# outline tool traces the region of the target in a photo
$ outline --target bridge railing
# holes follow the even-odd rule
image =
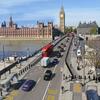
[[[40,48],[40,49],[36,51],[32,54],[27,57],[18,59],[18,60],[13,63],[0,71],[0,78],[1,76],[2,75],[7,72],[9,72],[9,75],[11,73],[11,69],[15,67],[17,64],[22,63],[22,62],[27,60],[32,57],[33,57],[39,53],[41,52],[42,48]],[[57,40],[52,41],[51,43],[55,44],[53,45],[55,46],[66,37],[66,35]]]

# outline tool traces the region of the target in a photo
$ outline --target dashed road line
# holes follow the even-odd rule
[[[44,94],[42,100],[44,100],[45,97],[47,92],[50,85],[51,80],[50,82],[49,80],[49,82],[46,89]],[[53,73],[54,73],[57,66],[58,65],[56,65],[53,71]]]

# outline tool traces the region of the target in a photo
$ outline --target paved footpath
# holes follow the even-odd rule
[[[70,82],[71,84],[70,78],[66,80],[63,80],[64,77],[63,76],[65,73],[65,76],[69,76],[70,74],[70,73],[66,65],[64,63],[64,67],[62,68],[64,68],[62,74],[62,82],[61,86],[64,86],[64,91],[60,90],[59,100],[67,100],[65,99],[70,100],[72,100],[72,92],[70,90]]]
[[[65,63],[64,65],[62,75],[62,82],[61,86],[64,86],[64,89],[63,94],[61,89],[60,93],[59,100],[66,100],[67,99],[68,100],[72,100],[73,92],[72,90],[73,86],[71,84],[74,82],[70,81],[69,75],[71,75]],[[71,48],[71,60],[72,66],[76,66],[74,67],[77,72],[77,64],[78,66],[77,62],[77,58],[74,51],[73,52],[73,48]],[[84,94],[82,91],[82,100],[86,100],[85,92]],[[67,76],[67,79],[64,80],[64,76]],[[82,72],[81,70],[80,74]]]
[[[89,63],[87,59],[86,58],[84,63],[84,59],[81,59],[83,60],[79,62],[79,66],[81,66],[81,70],[77,70],[77,68],[78,64],[76,55],[74,50],[75,48],[73,44],[73,47],[71,49],[71,54],[70,54],[72,66],[74,67],[78,74],[82,76],[83,78],[84,73],[84,68],[82,68],[84,64],[85,63],[86,64],[85,67],[85,72],[86,78],[85,83],[86,83],[85,87],[85,91],[88,89],[92,89],[96,88],[98,92],[99,97],[100,95],[100,83],[95,83],[95,81],[91,80],[89,80],[88,76],[89,76],[88,72],[89,72],[91,66],[89,66]],[[64,90],[62,94],[62,90],[60,90],[59,100],[72,100],[73,92],[71,91],[72,89],[71,83],[74,83],[70,81],[70,78],[68,78],[70,74],[70,73],[66,65],[64,64],[62,75],[62,82],[61,86],[64,86]],[[86,95],[84,91],[82,93],[82,100],[87,100],[86,97]],[[90,73],[90,76],[92,79],[94,74],[95,76],[95,70],[91,75]],[[64,80],[64,76],[67,76],[67,79]],[[82,78],[82,84],[84,81]],[[89,49],[91,49],[90,47]]]

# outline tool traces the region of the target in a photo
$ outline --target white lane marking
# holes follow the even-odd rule
[[[35,89],[41,79],[43,77],[39,77],[36,83]],[[42,73],[45,73],[46,69],[45,71]],[[34,90],[33,88],[32,90]]]
[[[42,77],[39,77],[38,81],[37,79],[37,84],[38,84]],[[46,69],[45,71],[42,73],[45,73]]]
[[[41,77],[37,80],[37,85],[41,79]]]
[[[42,100],[44,100],[45,97],[50,84],[50,80],[49,82],[46,89],[44,94]]]
[[[53,71],[53,73],[54,73],[57,66],[58,65],[56,65]]]
[[[51,80],[50,82],[49,80],[49,82],[46,89],[44,94],[42,100],[44,100],[45,97],[48,89],[50,85]],[[54,73],[57,66],[58,65],[56,65],[53,71],[53,73]]]

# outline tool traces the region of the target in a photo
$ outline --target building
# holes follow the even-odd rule
[[[45,26],[44,23],[37,22],[37,26],[35,27],[29,28],[31,27],[17,27],[19,26],[15,23],[14,22],[11,16],[9,20],[8,27],[5,21],[1,24],[0,31],[0,36],[8,37],[12,37],[15,38],[13,37],[21,38],[25,38],[23,37],[27,38],[29,37],[33,38],[31,37],[36,38],[45,38],[50,39],[48,38],[52,39],[53,24],[53,22],[48,22],[47,26],[46,24]]]
[[[92,31],[95,27],[96,30],[98,30],[98,26],[96,22],[94,21],[89,23],[84,22],[86,23],[82,23],[80,22],[77,28],[77,32],[78,34],[89,35],[91,34],[91,29]]]
[[[65,31],[65,14],[63,6],[62,5],[59,16],[60,20],[60,30],[63,34]]]

